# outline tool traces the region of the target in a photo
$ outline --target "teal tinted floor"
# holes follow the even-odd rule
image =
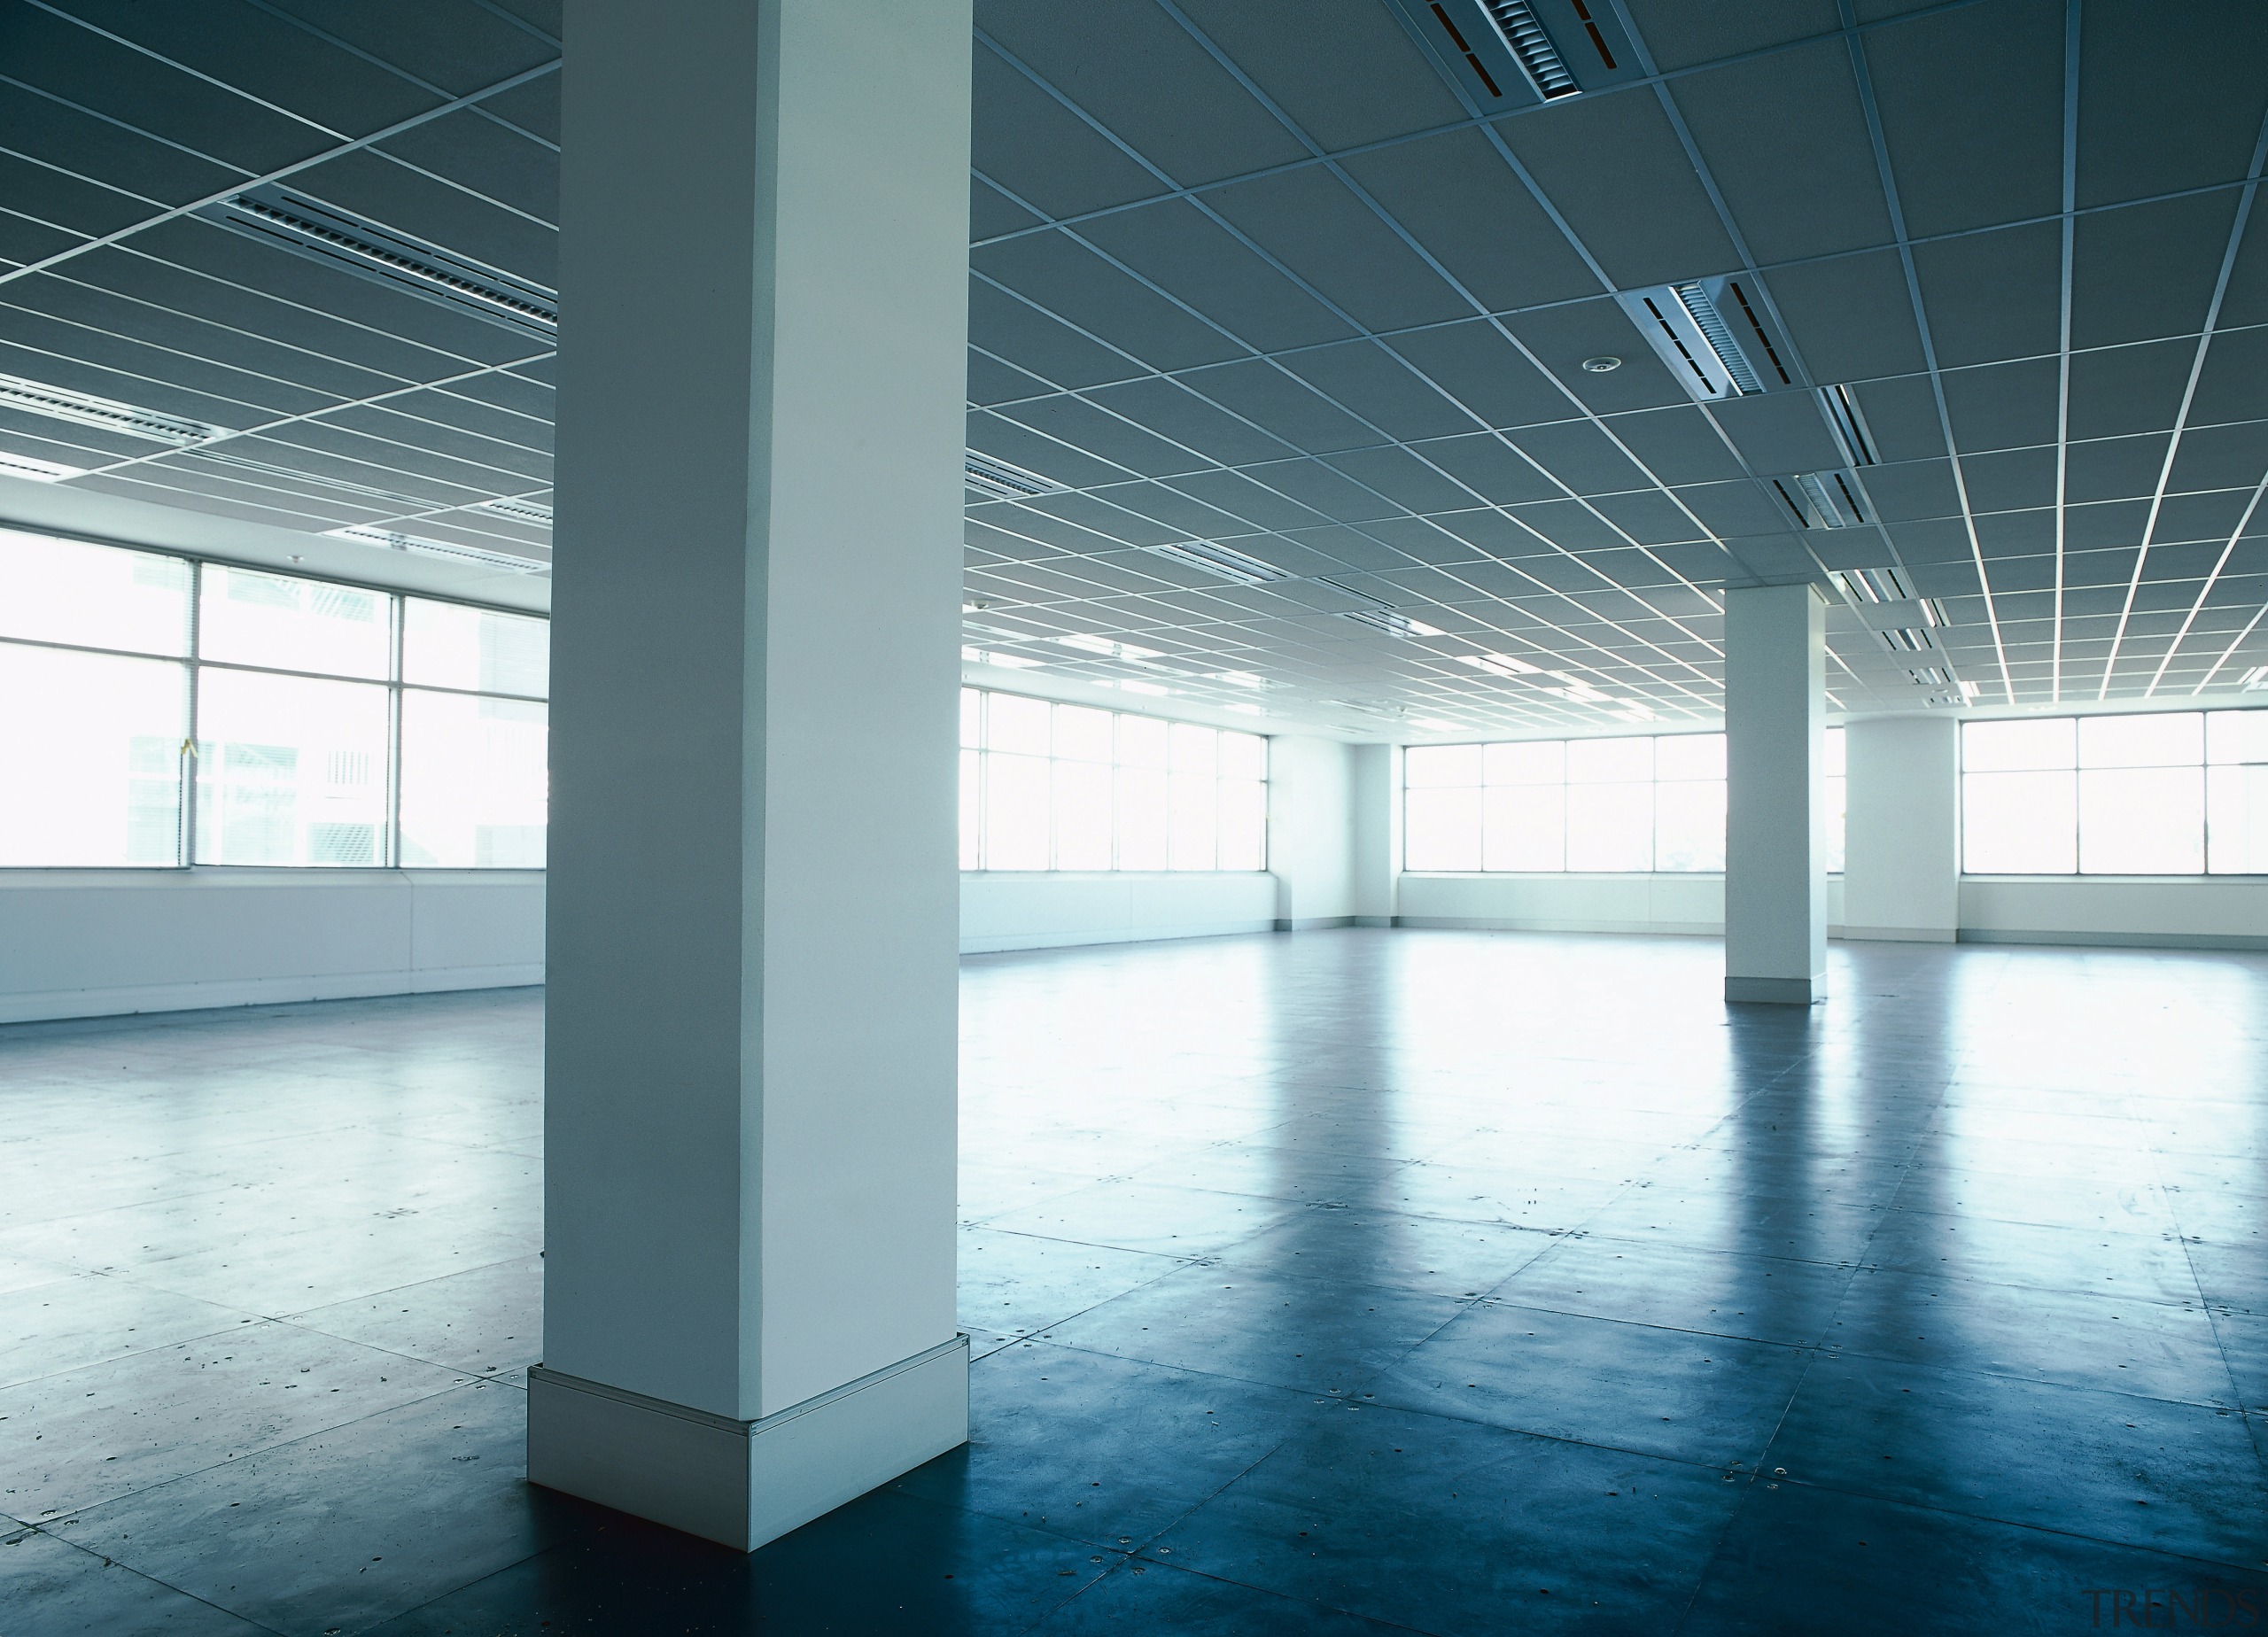
[[[508,991],[0,1029],[0,1633],[962,1633],[2036,1632],[2258,1627],[2268,1614],[2268,958],[2227,955],[1840,944],[1828,1004],[1805,1011],[1721,1005],[1719,948],[1704,941],[1349,931],[975,958],[965,963],[961,1322],[975,1339],[972,1444],[748,1558],[527,1487],[522,1477],[523,1375],[540,1338],[540,991]]]

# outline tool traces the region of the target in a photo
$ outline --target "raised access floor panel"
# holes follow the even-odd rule
[[[540,990],[494,991],[0,1029],[0,1632],[266,1633],[1365,1633],[1900,1631],[2082,1630],[2178,1595],[2268,1599],[2268,957],[1837,944],[1826,1005],[1728,1008],[1709,941],[1350,930],[975,958],[965,962],[961,1322],[975,1340],[974,1442],[747,1558],[526,1486],[520,1473],[524,1368],[540,1356]]]

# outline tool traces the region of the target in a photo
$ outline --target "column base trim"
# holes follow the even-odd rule
[[[1724,981],[1724,997],[1727,1003],[1808,1005],[1825,999],[1827,991],[1824,974],[1806,978],[1767,978],[1727,976]]]
[[[967,1441],[969,1338],[965,1334],[759,1420],[739,1421],[538,1366],[528,1372],[527,1468],[530,1481],[750,1552]]]

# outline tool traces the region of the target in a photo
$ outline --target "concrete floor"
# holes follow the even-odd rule
[[[1713,943],[1408,932],[1333,933],[978,958],[966,963],[962,1319],[976,1339],[974,1443],[747,1559],[527,1487],[520,1478],[521,1371],[539,1356],[540,992],[524,990],[0,1028],[0,1633],[951,1633],[2048,1632],[2268,1623],[2268,957],[1837,945],[1832,1002],[1809,1012],[1722,1006]]]

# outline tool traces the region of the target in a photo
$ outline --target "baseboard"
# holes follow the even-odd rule
[[[1277,918],[1273,929],[1278,932],[1300,932],[1350,927],[1358,924],[1357,918],[1350,915],[1326,917],[1300,918]]]
[[[535,1366],[528,1374],[527,1468],[529,1481],[750,1552],[968,1440],[968,1337],[959,1337],[759,1421],[734,1420]]]
[[[1809,1005],[1827,997],[1824,974],[1806,978],[1770,978],[1727,976],[1724,980],[1724,996],[1727,1003]]]
[[[958,943],[962,955],[1188,939],[1271,932],[1278,929],[1276,921],[1272,919],[1144,929],[1115,929],[963,936]]]
[[[1424,916],[1397,915],[1391,923],[1396,927],[1431,929],[1545,933],[1588,933],[1619,935],[1720,937],[1724,929],[1720,922],[1682,922]]]
[[[1829,937],[1850,941],[1870,941],[1934,943],[1950,943],[1957,941],[1959,935],[1955,928],[1847,926],[1829,927]]]
[[[0,995],[0,1023],[96,1017],[538,985],[545,981],[541,961],[487,966],[269,977]]]
[[[2016,930],[1962,927],[1956,941],[1965,943],[2235,951],[2252,952],[2268,950],[2268,936],[2235,934],[2163,934],[2142,932]]]

